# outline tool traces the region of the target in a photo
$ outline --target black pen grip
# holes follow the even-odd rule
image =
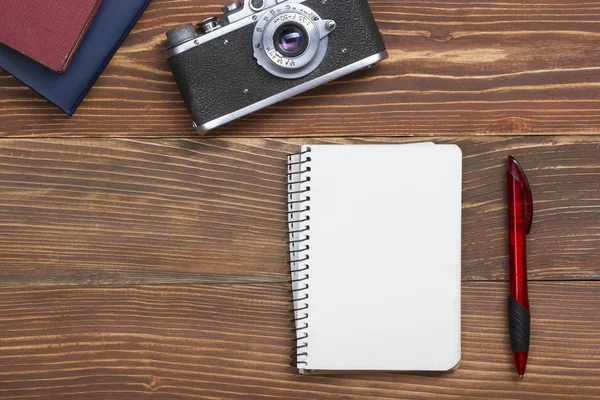
[[[529,352],[530,336],[530,330],[531,320],[529,311],[518,301],[509,296],[508,298],[509,314],[509,319],[510,339],[513,352]]]

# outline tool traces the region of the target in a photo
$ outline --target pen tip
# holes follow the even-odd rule
[[[524,376],[525,375],[519,375],[521,382],[523,380]]]

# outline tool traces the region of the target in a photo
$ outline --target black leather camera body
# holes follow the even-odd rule
[[[235,2],[225,6],[223,16],[210,18],[198,24],[201,34],[189,23],[167,32],[169,47],[166,53],[171,70],[197,129],[204,132],[261,109],[361,69],[370,68],[387,57],[386,49],[367,0],[246,0],[245,4]]]

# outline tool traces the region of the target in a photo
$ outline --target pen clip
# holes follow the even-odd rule
[[[524,210],[525,228],[525,234],[529,234],[532,226],[533,216],[533,202],[531,189],[527,178],[522,168],[518,162],[511,156],[509,156],[509,172],[518,183],[521,188],[523,195]]]

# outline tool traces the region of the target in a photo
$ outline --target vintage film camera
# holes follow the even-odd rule
[[[169,65],[196,127],[201,133],[361,69],[372,67],[387,57],[386,48],[366,0],[247,0],[244,4],[239,1],[223,6],[223,16],[206,19],[198,24],[200,35],[192,24],[181,25],[167,33],[169,48],[166,53]]]

